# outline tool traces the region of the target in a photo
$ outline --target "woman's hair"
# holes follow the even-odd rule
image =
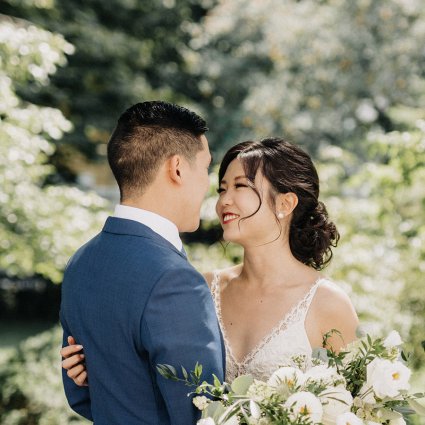
[[[260,204],[256,211],[248,218],[257,213],[262,203],[262,198],[254,183],[257,170],[261,172],[271,185],[272,191],[270,201],[274,209],[275,205],[276,194],[292,192],[298,196],[298,203],[293,212],[289,233],[289,240],[291,252],[299,261],[316,269],[320,270],[329,263],[332,257],[331,247],[335,247],[339,239],[339,234],[334,223],[328,219],[328,215],[325,205],[318,200],[319,194],[319,178],[315,167],[309,155],[297,146],[285,140],[278,138],[268,138],[257,142],[251,141],[242,142],[231,148],[225,155],[219,169],[219,182],[221,182],[230,163],[237,158],[241,162],[250,186],[258,196]]]

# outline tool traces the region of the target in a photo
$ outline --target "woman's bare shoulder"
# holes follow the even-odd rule
[[[344,335],[347,342],[355,339],[355,332],[359,323],[356,311],[348,295],[339,285],[328,279],[322,279],[316,293],[313,307],[316,311],[316,316],[322,330],[326,332],[332,329],[336,329]]]

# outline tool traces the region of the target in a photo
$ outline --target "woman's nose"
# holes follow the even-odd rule
[[[230,205],[233,203],[232,198],[227,190],[226,192],[222,193],[221,197],[220,195],[220,200],[221,204],[225,206]]]

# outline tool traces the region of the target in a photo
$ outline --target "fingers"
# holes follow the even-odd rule
[[[67,371],[67,375],[72,379],[75,379],[79,375],[85,370],[85,366],[81,364],[79,364],[75,366]]]
[[[70,345],[76,345],[76,342],[74,337],[72,336],[68,336],[67,341],[69,346]]]
[[[78,365],[68,370],[67,374],[69,378],[71,378],[74,382],[76,384],[80,386],[86,386],[88,385],[87,378],[87,373],[85,367],[85,365],[81,364]]]
[[[86,371],[84,371],[74,379],[74,383],[75,383],[80,386],[88,386],[88,376]]]
[[[83,361],[84,361],[85,356],[82,354],[77,354],[69,357],[62,361],[62,367],[67,370],[71,369],[82,362]]]
[[[70,346],[63,347],[60,352],[60,353],[63,358],[67,358],[77,353],[83,349],[84,348],[80,345],[68,345]]]

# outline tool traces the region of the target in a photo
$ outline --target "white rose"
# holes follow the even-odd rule
[[[349,412],[347,412],[337,417],[336,421],[336,425],[363,425],[363,421],[354,414],[355,413]]]
[[[302,391],[294,394],[289,397],[285,403],[285,407],[292,408],[294,414],[298,416],[300,414],[307,415],[313,423],[318,423],[321,421],[323,413],[323,408],[321,403],[319,399],[313,394],[309,392]]]
[[[207,397],[203,396],[196,396],[198,397],[194,397],[193,402],[194,405],[201,411],[208,407],[208,405],[210,402],[210,401]]]
[[[214,420],[211,418],[207,418],[205,419],[200,419],[197,423],[197,425],[216,425]]]
[[[319,395],[320,399],[323,404],[323,412],[322,423],[325,425],[335,425],[336,421],[336,418],[344,413],[349,412],[353,403],[353,397],[349,391],[342,387],[334,387],[326,390]]]
[[[403,342],[401,338],[399,333],[393,329],[384,341],[383,344],[387,349],[392,349],[390,348],[396,347],[402,344]]]
[[[374,392],[379,398],[390,397],[394,398],[394,397],[398,396],[401,390],[408,390],[410,387],[409,382],[411,371],[399,361],[393,361],[376,358],[367,366],[367,384],[373,387]]]
[[[272,374],[267,383],[268,385],[276,387],[282,384],[286,384],[289,388],[293,388],[297,384],[302,384],[304,381],[304,375],[299,369],[291,367],[281,367]]]
[[[326,365],[319,365],[313,367],[306,371],[305,376],[306,380],[310,379],[316,382],[322,381],[327,382],[331,381],[335,379],[342,378],[338,374],[336,368],[330,367]]]

